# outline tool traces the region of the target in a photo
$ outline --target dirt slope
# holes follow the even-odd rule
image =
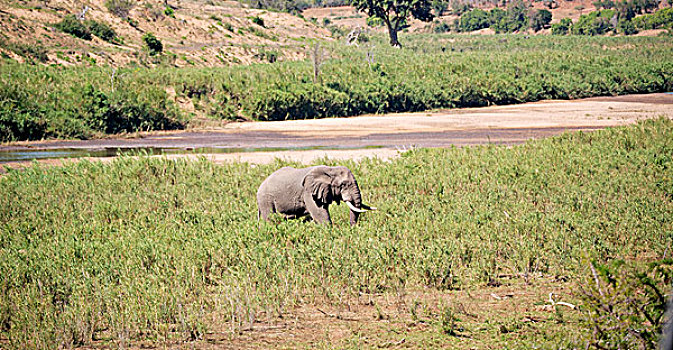
[[[168,4],[173,10],[172,17],[165,13],[166,6],[162,0],[138,0],[126,20],[112,14],[105,5],[105,0],[76,1],[72,0],[0,0],[0,53],[20,61],[25,60],[11,48],[17,44],[46,49],[48,56],[48,62],[66,65],[81,64],[101,64],[124,65],[129,63],[152,64],[160,61],[179,66],[193,65],[204,66],[214,66],[265,61],[296,59],[305,55],[304,42],[312,38],[328,39],[329,31],[299,17],[288,14],[247,8],[235,1],[207,0],[169,0]],[[122,38],[123,44],[112,44],[95,37],[90,41],[77,38],[59,31],[51,26],[66,16],[80,14],[85,6],[91,8],[85,12],[85,19],[91,19],[108,24]],[[152,33],[163,42],[165,54],[162,58],[150,57],[143,49],[142,35]],[[263,20],[263,27],[252,21],[256,16]]]

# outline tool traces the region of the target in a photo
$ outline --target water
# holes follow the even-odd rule
[[[170,148],[148,147],[126,148],[103,148],[91,149],[73,148],[53,149],[0,151],[0,163],[51,159],[91,157],[96,158],[113,157],[126,155],[133,156],[169,155],[174,154],[214,154],[231,153],[254,152],[269,152],[280,151],[303,150],[340,149],[348,149],[352,147],[331,147],[316,146],[312,147],[263,148],[215,148],[211,147],[195,148]],[[379,148],[382,146],[364,147],[367,148]]]

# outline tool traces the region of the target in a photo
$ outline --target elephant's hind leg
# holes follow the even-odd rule
[[[258,200],[258,221],[260,218],[266,221],[269,221],[269,217],[271,213],[275,212],[275,208],[272,201],[264,200]]]

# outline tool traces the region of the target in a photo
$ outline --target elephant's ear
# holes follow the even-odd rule
[[[310,170],[303,180],[302,185],[311,194],[318,204],[330,204],[333,200],[333,196],[331,186],[332,178],[327,172],[327,167],[316,167]]]

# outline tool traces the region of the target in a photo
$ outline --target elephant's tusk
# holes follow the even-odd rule
[[[375,207],[371,207],[363,203],[362,205],[361,203],[361,207],[364,209],[368,210],[372,210],[373,211],[378,209]]]
[[[355,207],[351,202],[347,201],[345,202],[350,209],[355,212],[362,213],[368,211],[366,210],[360,209]]]

